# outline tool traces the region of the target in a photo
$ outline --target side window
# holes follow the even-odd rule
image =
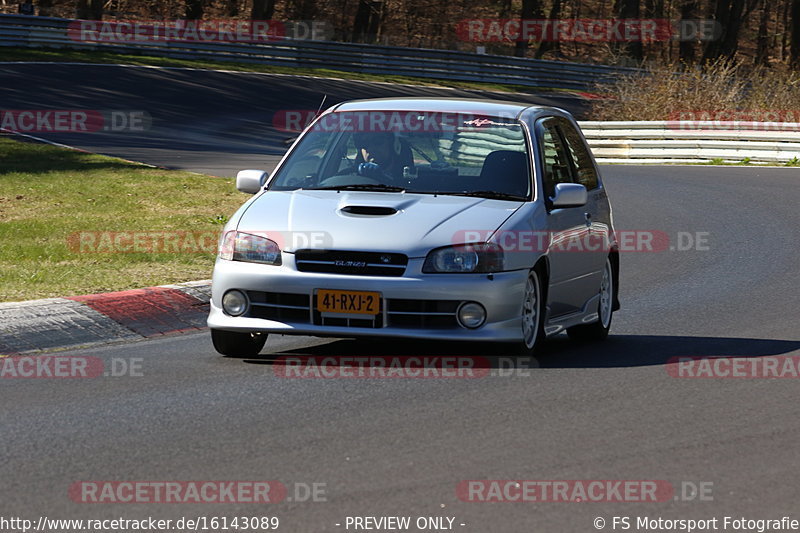
[[[593,163],[587,147],[580,135],[573,125],[568,120],[559,120],[559,126],[565,138],[569,151],[572,160],[577,173],[577,183],[584,185],[589,191],[598,187],[598,178],[596,169]]]
[[[541,136],[540,143],[543,160],[544,174],[543,179],[545,196],[549,199],[555,194],[555,186],[560,183],[568,183],[573,182],[572,169],[570,162],[570,156],[567,149],[564,144],[554,121],[550,120],[545,120],[541,125]]]

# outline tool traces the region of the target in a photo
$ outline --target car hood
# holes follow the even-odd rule
[[[523,203],[480,198],[423,194],[344,191],[297,190],[293,191],[268,191],[255,198],[240,218],[237,229],[244,232],[265,233],[279,244],[284,251],[293,252],[299,249],[329,249],[371,251],[392,251],[406,254],[410,257],[424,257],[432,248],[465,242],[476,242],[483,240],[503,224]]]

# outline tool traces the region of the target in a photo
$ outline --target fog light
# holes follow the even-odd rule
[[[238,290],[231,290],[224,294],[222,301],[222,306],[225,313],[231,316],[239,316],[245,313],[248,307],[248,301],[244,293]]]
[[[457,315],[459,324],[464,327],[470,329],[474,329],[480,327],[484,322],[486,318],[486,310],[481,304],[473,302],[468,302],[463,304],[459,307]]]

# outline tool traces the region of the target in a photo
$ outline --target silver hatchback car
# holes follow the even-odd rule
[[[224,229],[213,275],[211,308],[208,323],[216,350],[224,355],[245,356],[259,353],[269,333],[343,337],[392,337],[462,341],[512,342],[521,353],[532,353],[543,338],[566,330],[571,337],[597,340],[606,338],[618,303],[619,256],[608,197],[587,143],[571,114],[555,108],[479,100],[403,98],[355,101],[333,106],[303,131],[270,177],[264,171],[246,170],[237,175],[237,189],[254,195],[233,216]]]

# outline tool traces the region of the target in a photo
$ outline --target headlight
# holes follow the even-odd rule
[[[465,244],[441,248],[431,251],[426,258],[423,268],[423,273],[485,273],[502,271],[504,267],[503,251],[496,243],[481,243],[479,244]]]
[[[277,243],[265,237],[236,231],[230,231],[225,234],[220,242],[219,255],[220,258],[226,260],[261,263],[278,266],[281,265],[281,250]]]

